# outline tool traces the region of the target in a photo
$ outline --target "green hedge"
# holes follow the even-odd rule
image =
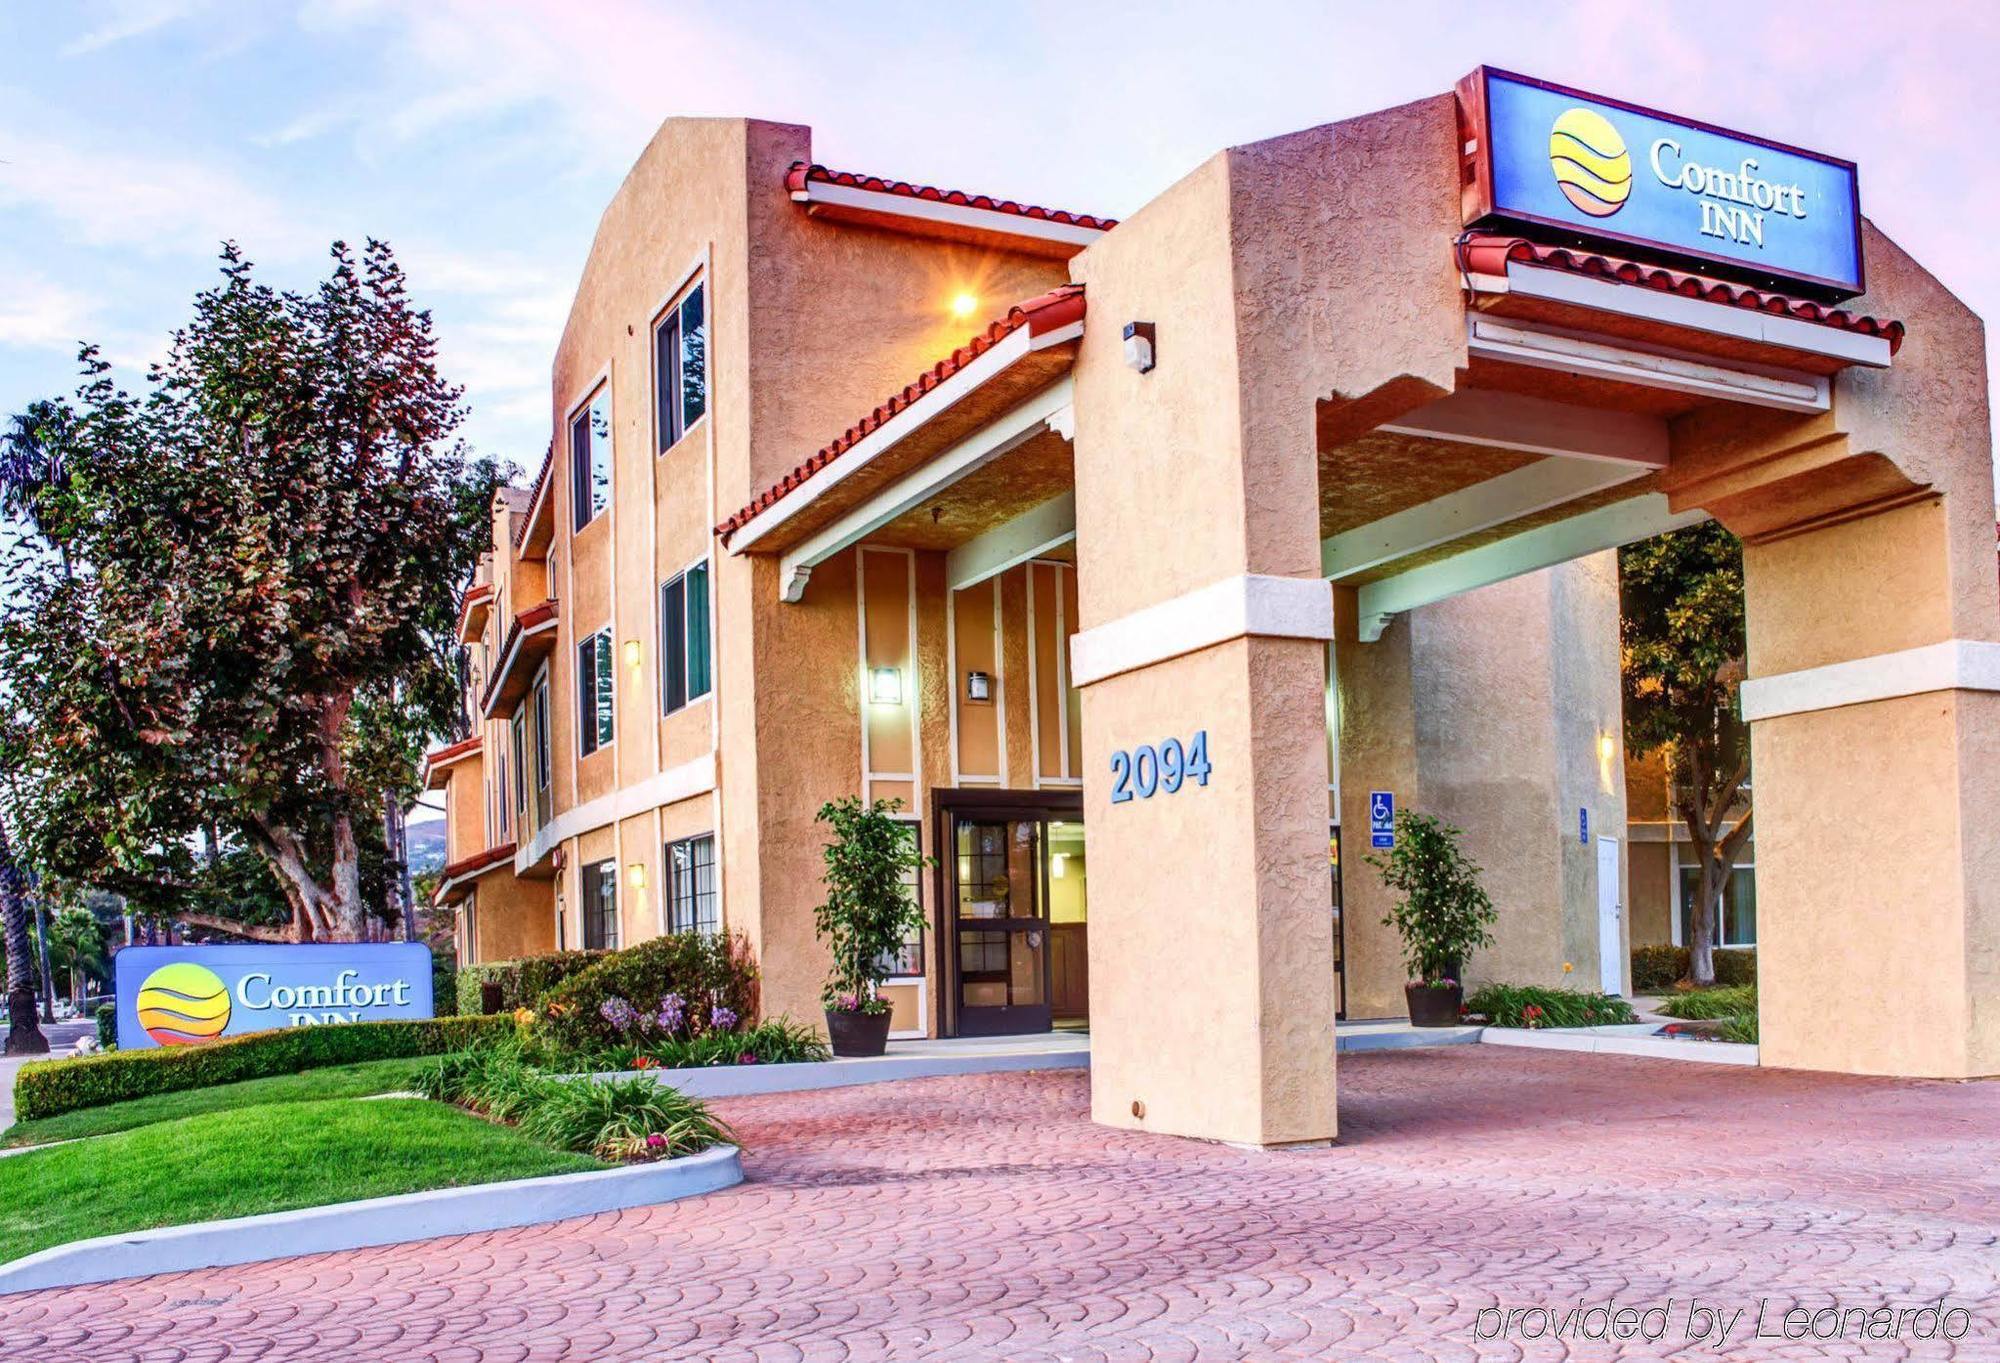
[[[1670,989],[1687,978],[1690,967],[1690,954],[1688,948],[1661,944],[1635,948],[1632,953],[1632,988],[1638,992],[1654,992]],[[1720,948],[1712,952],[1717,984],[1722,986],[1755,985],[1756,977],[1756,948]]]
[[[316,1025],[249,1033],[205,1044],[122,1051],[99,1055],[29,1063],[19,1070],[15,1083],[16,1120],[26,1122],[80,1109],[155,1095],[298,1072],[325,1066],[444,1053],[512,1033],[512,1021],[506,1018],[454,1017]]]
[[[510,1012],[523,1007],[534,1007],[545,994],[572,976],[589,967],[610,953],[600,950],[558,952],[537,956],[462,966],[458,970],[456,983],[458,1011],[467,1016],[482,1014],[481,985],[490,981],[501,985],[501,1012]]]
[[[713,1009],[727,1006],[743,1024],[754,1020],[757,1005],[756,972],[746,940],[739,935],[711,935],[691,932],[662,936],[611,953],[543,995],[535,1007],[545,1034],[562,1050],[584,1051],[618,1044],[626,1039],[599,1011],[607,1000],[619,997],[642,1011],[655,1011],[664,996],[677,993],[683,1001],[688,1031],[706,1032]]]

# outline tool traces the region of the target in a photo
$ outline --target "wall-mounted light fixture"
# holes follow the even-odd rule
[[[959,292],[952,299],[951,310],[954,317],[960,319],[971,318],[980,305],[977,296],[969,292]]]
[[[642,657],[642,649],[640,641],[636,639],[626,641],[623,647],[624,660],[628,666],[636,668],[640,665]]]
[[[1127,364],[1141,374],[1148,372],[1155,366],[1156,343],[1154,323],[1135,320],[1126,324],[1123,331],[1124,356]]]
[[[627,872],[627,881],[631,889],[637,892],[643,892],[647,885],[647,872],[644,863],[635,862],[628,865]]]
[[[991,678],[987,672],[979,670],[970,670],[966,677],[966,700],[976,702],[991,702]]]
[[[899,705],[903,703],[903,689],[900,669],[895,667],[876,667],[870,671],[869,694],[872,703],[883,705]]]

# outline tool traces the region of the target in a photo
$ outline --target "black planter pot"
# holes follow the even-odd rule
[[[1412,1025],[1418,1027],[1445,1027],[1459,1025],[1463,992],[1460,984],[1438,985],[1412,983],[1405,986],[1405,993]]]
[[[837,1057],[859,1057],[884,1055],[891,1019],[887,1011],[874,1014],[859,1012],[826,1010],[825,1017],[833,1054]]]

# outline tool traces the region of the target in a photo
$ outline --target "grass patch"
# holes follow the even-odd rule
[[[1635,1022],[1636,1018],[1629,1004],[1623,999],[1598,993],[1536,986],[1489,984],[1479,989],[1465,1002],[1468,1013],[1486,1016],[1490,1025],[1506,1028],[1560,1028],[1611,1025]]]
[[[0,1160],[0,1261],[83,1238],[409,1192],[603,1168],[595,1159],[545,1147],[517,1130],[491,1123],[452,1107],[417,1099],[366,1101],[350,1099],[267,1104],[164,1121],[88,1141]]]
[[[1686,991],[1668,996],[1657,1009],[1660,1014],[1686,1020],[1711,1020],[1735,1017],[1748,1013],[1753,1019],[1757,1010],[1757,991],[1755,986],[1730,986]]]
[[[158,1122],[271,1103],[354,1097],[418,1089],[417,1073],[435,1062],[422,1057],[364,1062],[141,1098],[19,1123],[0,1134],[0,1146],[12,1147],[42,1144],[129,1130]]]

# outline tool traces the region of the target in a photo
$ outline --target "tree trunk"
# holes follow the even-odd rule
[[[31,965],[27,907],[24,896],[25,882],[13,859],[4,826],[0,826],[0,919],[4,922],[9,1028],[4,1051],[9,1055],[49,1053],[50,1044],[39,1028]]]
[[[1701,860],[1696,899],[1691,908],[1689,930],[1690,982],[1700,988],[1715,984],[1713,952],[1723,879],[1718,874],[1712,847],[1701,846],[1697,838],[1697,854]]]

